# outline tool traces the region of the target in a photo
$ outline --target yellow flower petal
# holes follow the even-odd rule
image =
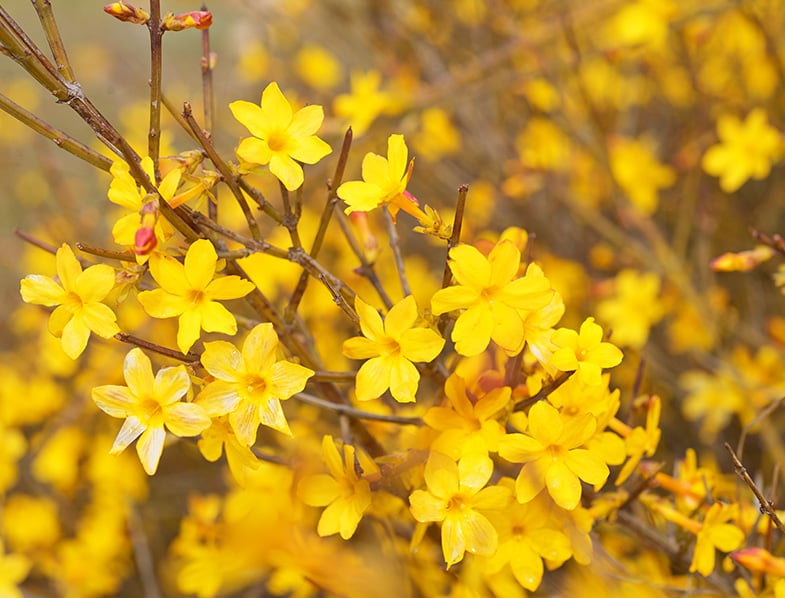
[[[215,273],[217,259],[217,255],[213,245],[208,239],[200,239],[193,242],[187,252],[184,262],[184,268],[185,276],[191,289],[200,290],[204,290],[213,278]]]
[[[142,434],[137,442],[136,447],[137,453],[144,469],[148,475],[154,475],[157,469],[163,450],[163,446],[166,434],[163,428],[148,428]]]
[[[22,297],[25,302],[49,307],[62,304],[66,300],[67,294],[65,290],[50,277],[38,275],[28,275],[20,282],[20,292]]]

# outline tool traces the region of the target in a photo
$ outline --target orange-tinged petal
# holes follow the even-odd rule
[[[301,187],[304,181],[304,176],[302,168],[298,163],[287,154],[279,153],[273,153],[269,164],[270,172],[279,179],[289,191],[293,191]]]
[[[190,349],[199,338],[202,324],[201,311],[191,309],[184,312],[179,318],[178,322],[177,343],[178,347],[183,354],[187,354]]]
[[[462,560],[466,550],[466,542],[464,538],[464,531],[462,521],[448,515],[442,524],[441,537],[443,555],[448,568],[454,564]]]
[[[437,291],[433,296],[431,300],[431,307],[433,315],[439,315],[457,309],[461,309],[468,308],[476,304],[480,300],[481,296],[479,291],[473,288],[466,286],[452,286]]]
[[[139,438],[136,445],[136,450],[145,472],[149,475],[154,475],[156,471],[163,451],[163,447],[166,434],[163,428],[158,427],[145,430]]]
[[[49,307],[62,304],[65,300],[67,295],[66,291],[50,277],[32,274],[27,276],[21,280],[20,287],[20,292],[22,297],[25,302]]]
[[[459,316],[454,326],[451,336],[455,344],[455,350],[460,354],[466,356],[473,356],[481,353],[489,346],[493,325],[493,319],[492,314],[487,304],[480,304],[465,311]]]
[[[493,286],[502,287],[508,283],[517,275],[520,264],[520,251],[511,241],[503,240],[496,244],[488,256],[491,272],[491,283]]]
[[[485,516],[473,510],[469,510],[464,515],[460,523],[461,528],[466,550],[472,553],[490,557],[496,550],[498,545],[498,535],[495,528]]]
[[[378,343],[363,336],[358,336],[345,340],[342,346],[342,353],[350,359],[361,360],[367,359],[373,357],[378,357],[380,354]]]
[[[224,341],[204,342],[204,351],[201,356],[200,360],[205,369],[213,376],[218,379],[228,382],[236,382],[240,380],[244,367],[243,355],[231,343]]]
[[[314,371],[298,364],[286,361],[279,361],[270,367],[270,376],[276,397],[280,400],[285,400],[304,389],[308,379],[314,374]]]
[[[237,330],[237,324],[234,315],[225,307],[221,304],[215,301],[209,301],[199,309],[202,328],[208,332],[221,332],[230,335],[236,334]],[[199,334],[197,330],[196,338],[194,338],[194,343]]]
[[[191,437],[199,434],[211,426],[211,420],[204,408],[198,404],[192,403],[179,402],[167,408],[165,415],[165,424],[169,431],[176,436],[181,437]]]
[[[564,509],[571,510],[577,506],[580,500],[581,494],[581,486],[578,478],[566,465],[563,460],[559,459],[554,461],[548,466],[546,471],[545,480],[549,493],[555,502]]]
[[[131,394],[139,400],[145,399],[153,395],[153,392],[155,380],[153,375],[151,362],[148,356],[139,348],[133,348],[127,354],[124,360],[124,378]]]
[[[267,120],[261,107],[254,103],[242,100],[230,102],[229,107],[235,119],[248,129],[251,134],[257,137],[264,138],[268,137],[269,129],[266,125]]]
[[[116,317],[111,308],[102,303],[94,303],[83,306],[80,312],[83,320],[89,329],[103,338],[110,338],[117,334],[120,330],[116,323]]]
[[[136,399],[130,392],[127,386],[111,385],[106,385],[93,388],[91,394],[93,400],[100,409],[112,417],[123,418],[129,417],[132,413],[137,403]]]
[[[215,273],[217,258],[217,254],[213,245],[208,239],[198,239],[192,243],[187,252],[184,263],[185,278],[188,282],[189,288],[197,290],[204,290],[213,278]]]
[[[413,327],[418,317],[418,312],[416,302],[412,295],[408,295],[390,309],[384,320],[384,330],[387,336],[399,340],[403,333]]]
[[[64,243],[57,251],[56,256],[56,264],[57,274],[61,284],[66,291],[71,291],[75,290],[76,279],[82,272],[82,268],[69,245]]]
[[[356,397],[358,401],[365,401],[375,399],[379,397],[389,388],[390,376],[389,368],[381,357],[377,357],[368,360],[361,366],[357,373],[355,382],[356,390]]]
[[[429,362],[435,359],[440,353],[444,347],[445,341],[437,332],[429,328],[414,328],[406,331],[402,334],[399,340],[402,355],[407,359],[416,362]]]
[[[163,368],[158,371],[153,382],[153,396],[163,405],[173,403],[180,400],[188,391],[191,385],[191,381],[184,365],[179,366]]]
[[[86,347],[90,334],[90,330],[79,313],[76,313],[65,325],[62,330],[61,343],[63,350],[71,359],[75,359],[79,357]]]
[[[276,82],[271,82],[263,92],[261,100],[261,108],[264,113],[264,118],[272,124],[272,128],[279,128],[284,129],[288,127],[292,120],[292,109]]]
[[[236,154],[242,161],[259,165],[267,165],[274,154],[265,140],[252,137],[242,139],[236,150]]]
[[[295,160],[308,164],[314,164],[318,162],[324,157],[328,155],[332,152],[332,148],[325,142],[317,136],[314,135],[297,140],[297,146],[289,151],[289,155]]]
[[[135,440],[145,431],[145,427],[136,416],[131,416],[126,419],[116,437],[113,445],[110,450],[110,454],[117,454],[124,450],[129,444]]]
[[[318,474],[305,477],[298,485],[297,492],[298,497],[307,505],[317,507],[325,506],[329,504],[339,497],[339,492],[340,488],[337,481],[331,476],[324,474]]]
[[[450,260],[449,265],[455,279],[461,285],[468,286],[478,290],[488,288],[491,283],[491,267],[486,257],[477,249],[473,245],[461,244],[450,250],[449,254]]]

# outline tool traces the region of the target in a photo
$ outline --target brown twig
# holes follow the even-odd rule
[[[32,0],[49,45],[56,63],[57,72],[67,81],[71,83],[75,82],[74,76],[52,9],[50,0]]]
[[[733,463],[736,474],[741,478],[754,494],[759,503],[761,512],[767,515],[781,533],[785,534],[785,525],[779,518],[774,507],[774,503],[766,498],[758,487],[729,443],[725,442],[724,447],[729,454]]]
[[[369,420],[406,425],[424,426],[423,420],[418,417],[410,417],[373,413],[360,410],[348,405],[342,404],[337,404],[314,396],[306,393],[298,393],[293,396],[303,402],[324,408],[355,419]]]
[[[80,251],[100,257],[122,261],[135,261],[135,256],[133,252],[129,251],[116,251],[95,247],[82,242],[76,242],[75,245]]]
[[[566,382],[575,372],[574,371],[564,372],[545,385],[533,396],[522,400],[514,406],[514,411],[520,411],[532,405],[541,400],[546,398],[554,391]]]
[[[453,221],[451,237],[448,242],[448,247],[447,256],[449,256],[449,250],[459,244],[466,201],[469,186],[464,184],[458,187],[458,195],[456,205],[456,209]],[[449,259],[445,259],[444,273],[441,288],[446,288],[450,284],[452,277],[451,270],[449,266]]]
[[[150,101],[148,143],[148,155],[153,160],[156,186],[160,181],[159,161],[160,141],[161,94],[162,76],[162,40],[163,32],[161,25],[160,0],[150,0],[150,18],[147,23],[150,39],[151,72],[150,81]]]
[[[411,296],[411,291],[405,270],[405,266],[400,245],[400,239],[394,222],[392,216],[386,206],[383,209],[384,218],[389,239],[389,244],[393,254],[394,261],[401,286],[403,297]]]
[[[200,362],[200,356],[193,353],[184,354],[178,350],[170,349],[157,344],[131,335],[126,333],[121,332],[114,335],[115,339],[121,342],[133,345],[176,360],[191,364]]]

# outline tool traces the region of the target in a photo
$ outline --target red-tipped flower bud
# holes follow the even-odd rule
[[[119,1],[108,4],[104,6],[104,11],[108,14],[122,21],[129,22],[136,24],[145,24],[150,20],[150,15],[142,9],[133,6],[123,1]]]
[[[162,21],[161,29],[171,31],[177,31],[190,28],[195,28],[201,30],[209,28],[212,23],[212,13],[209,11],[190,11],[192,12],[183,13],[176,15],[170,12],[165,15]]]
[[[136,230],[134,242],[134,251],[136,255],[148,255],[154,250],[157,245],[157,239],[153,228],[149,228],[144,226]]]

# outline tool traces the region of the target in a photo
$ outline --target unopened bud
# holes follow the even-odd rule
[[[751,547],[735,551],[730,554],[731,558],[740,565],[754,573],[761,573],[772,574],[778,577],[785,577],[785,559],[774,556],[763,548]]]
[[[201,30],[209,28],[212,23],[212,13],[209,11],[190,11],[192,12],[183,13],[176,15],[170,12],[165,15],[162,21],[161,29],[171,31],[179,31],[184,29],[193,28]]]
[[[104,6],[104,11],[108,14],[122,21],[129,22],[136,24],[145,24],[150,20],[150,15],[142,9],[133,6],[123,1],[110,3]]]

